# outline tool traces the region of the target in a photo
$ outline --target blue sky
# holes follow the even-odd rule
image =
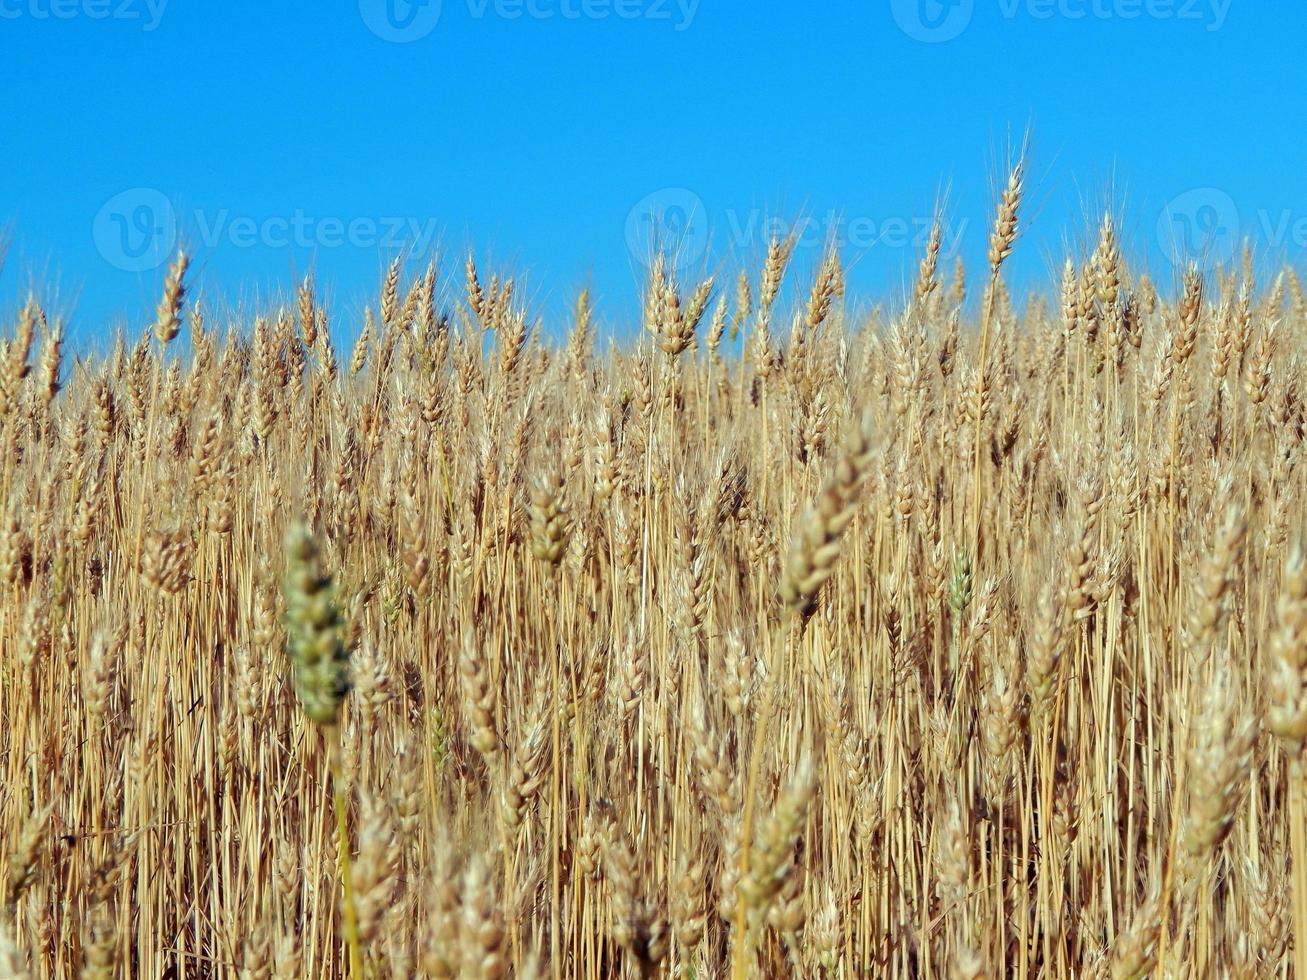
[[[835,0],[812,4],[750,0],[347,0],[313,4],[258,0],[0,0],[0,222],[9,243],[0,288],[5,318],[34,281],[50,307],[67,315],[74,342],[92,343],[117,325],[140,328],[156,301],[167,246],[180,237],[196,256],[194,284],[213,304],[269,301],[312,266],[332,297],[346,332],[396,250],[438,251],[451,274],[471,243],[487,267],[515,271],[549,322],[560,320],[580,287],[589,283],[610,323],[629,325],[651,235],[677,240],[686,274],[743,261],[755,265],[769,230],[807,219],[798,262],[811,265],[828,236],[840,243],[856,293],[894,297],[905,287],[936,201],[946,199],[946,238],[979,270],[995,186],[1010,152],[1030,130],[1028,223],[1011,268],[1019,286],[1036,285],[1109,203],[1122,214],[1125,244],[1165,285],[1184,246],[1214,264],[1246,233],[1268,258],[1301,260],[1307,240],[1307,169],[1302,158],[1298,50],[1307,33],[1307,5],[1228,0]]]

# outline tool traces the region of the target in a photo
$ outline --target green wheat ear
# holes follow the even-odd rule
[[[434,768],[438,774],[443,774],[449,759],[448,735],[446,730],[445,719],[439,707],[435,706],[430,709],[431,725],[431,749]]]
[[[303,522],[293,524],[286,538],[287,575],[285,585],[288,650],[295,692],[307,716],[322,729],[326,740],[328,760],[332,780],[340,879],[343,892],[344,934],[350,962],[349,976],[358,980],[363,977],[362,946],[352,879],[348,814],[349,789],[343,771],[341,737],[336,721],[339,708],[350,689],[348,648],[344,642],[340,613],[334,600],[331,577],[323,574],[320,566],[318,545]]]
[[[955,551],[948,587],[948,596],[949,606],[955,614],[960,615],[970,604],[973,593],[973,572],[971,555],[965,547]]]
[[[320,726],[333,724],[343,699],[350,689],[348,651],[343,643],[340,616],[333,597],[331,577],[321,573],[317,543],[304,525],[297,522],[287,535],[286,552],[288,570],[285,585],[288,649],[295,692],[307,716]]]

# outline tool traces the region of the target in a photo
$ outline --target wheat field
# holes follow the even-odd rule
[[[1003,276],[1021,224],[1021,168],[1001,191],[985,269],[942,268],[937,230],[906,297],[855,317],[836,251],[799,282],[789,240],[772,241],[762,267],[686,278],[670,257],[652,261],[639,341],[601,351],[587,295],[564,327],[540,326],[506,270],[391,266],[365,324],[332,324],[311,278],[285,306],[244,322],[213,323],[182,253],[167,268],[155,321],[102,356],[65,363],[60,323],[33,298],[15,315],[0,354],[0,411],[7,508],[0,531],[0,761],[0,975],[7,977],[1307,977],[1307,834],[1301,755],[1307,732],[1307,565],[1303,562],[1306,299],[1291,269],[1258,278],[1253,259],[1156,285],[1126,263],[1110,213],[1067,261],[1061,286],[1016,305]]]

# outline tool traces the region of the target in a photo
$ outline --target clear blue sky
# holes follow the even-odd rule
[[[839,0],[812,4],[758,0],[346,0],[331,3],[168,0],[0,0],[0,223],[10,244],[0,280],[5,318],[34,279],[50,305],[68,314],[74,341],[91,342],[117,324],[143,325],[160,291],[162,249],[179,234],[197,256],[195,284],[215,302],[267,299],[313,265],[342,312],[343,329],[399,246],[439,245],[448,271],[471,242],[492,266],[521,272],[542,313],[558,318],[587,282],[611,322],[630,320],[653,221],[679,234],[687,269],[760,255],[768,218],[813,221],[799,259],[811,263],[828,231],[840,239],[858,293],[901,293],[935,202],[946,193],[949,228],[973,271],[981,266],[994,186],[1009,149],[1031,130],[1028,226],[1012,268],[1024,285],[1048,275],[1053,256],[1110,202],[1123,211],[1126,246],[1166,282],[1178,227],[1203,253],[1221,255],[1246,231],[1272,256],[1300,259],[1307,235],[1307,163],[1302,152],[1301,45],[1307,38],[1307,4],[1220,0]]]

